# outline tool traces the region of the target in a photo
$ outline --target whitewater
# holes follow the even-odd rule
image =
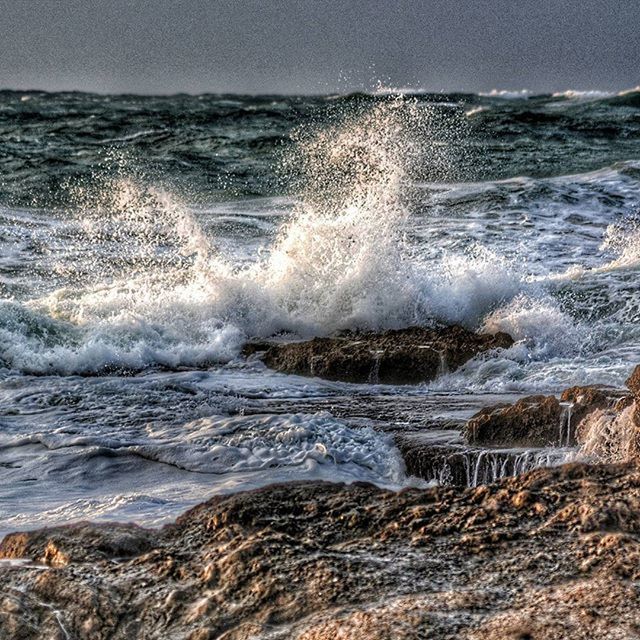
[[[152,97],[0,92],[0,171],[0,514],[5,531],[85,518],[160,523],[213,494],[303,478],[345,481],[366,480],[392,489],[422,482],[407,475],[392,433],[465,416],[493,401],[583,384],[621,385],[640,358],[640,293],[637,282],[640,259],[640,92],[617,93],[575,92],[541,96],[522,94],[465,95],[391,94],[307,97],[174,96]],[[302,339],[353,329],[377,330],[444,323],[490,332],[505,331],[517,341],[510,349],[477,357],[458,370],[416,387],[345,384],[278,374],[242,354],[243,344],[255,338]]]

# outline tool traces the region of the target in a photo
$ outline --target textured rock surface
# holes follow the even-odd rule
[[[560,397],[561,402],[571,402],[571,411],[570,418],[572,434],[575,434],[575,439],[579,442],[584,439],[583,429],[585,418],[597,411],[607,411],[619,413],[633,402],[633,397],[623,390],[591,385],[589,386],[575,386],[564,390]]]
[[[380,333],[344,333],[338,336],[291,343],[257,343],[248,345],[245,349],[245,355],[263,351],[263,360],[268,367],[287,373],[351,382],[367,382],[397,384],[413,384],[432,380],[443,371],[454,370],[479,353],[493,349],[510,347],[514,342],[506,333],[488,334],[478,334],[456,326],[434,329],[416,327],[400,330],[391,330]]]
[[[186,512],[174,525],[155,532],[84,524],[14,537],[0,551],[3,558],[30,555],[34,564],[0,562],[0,639],[60,638],[89,639],[175,638],[204,639],[295,638],[309,640],[443,638],[524,639],[638,638],[640,631],[640,474],[635,467],[569,465],[537,471],[493,485],[462,491],[446,488],[390,493],[368,485],[294,484],[217,498]],[[51,542],[66,559],[61,563],[46,550]],[[122,558],[123,543],[113,544],[124,535],[129,558]]]
[[[139,555],[152,547],[153,533],[135,525],[105,524],[95,524],[87,522],[82,522],[69,526],[63,526],[50,529],[42,529],[34,532],[9,534],[0,543],[0,558],[29,558],[45,564],[62,566],[74,562],[86,562],[114,558],[126,558]]]
[[[630,376],[626,381],[626,385],[630,390],[634,400],[633,419],[636,429],[633,445],[636,460],[640,460],[640,365],[637,365]]]
[[[499,405],[483,409],[474,415],[467,423],[464,430],[465,439],[471,444],[491,446],[527,447],[542,447],[556,445],[566,438],[566,420],[565,411],[555,396],[528,396],[510,405]]]
[[[626,381],[626,384],[632,393],[636,397],[640,395],[640,364],[634,368],[632,373]]]

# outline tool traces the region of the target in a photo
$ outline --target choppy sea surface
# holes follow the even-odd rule
[[[640,357],[640,88],[618,94],[573,91],[554,95],[391,94],[305,97],[216,95],[155,97],[0,91],[0,532],[88,518],[160,523],[216,493],[306,477],[342,481],[367,480],[395,489],[411,483],[389,431],[415,429],[453,414],[463,417],[498,397],[551,392],[573,384],[621,385]],[[240,356],[243,343],[253,338],[299,339],[349,328],[383,329],[444,322],[509,333],[518,341],[511,349],[479,358],[429,384],[407,387],[341,384],[278,374]]]

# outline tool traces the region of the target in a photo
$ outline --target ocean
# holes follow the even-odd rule
[[[420,430],[455,439],[448,425],[495,401],[558,391],[575,383],[621,386],[640,358],[640,89],[615,94],[593,91],[543,95],[504,92],[488,94],[368,94],[305,96],[176,95],[167,97],[0,91],[0,528],[2,533],[83,519],[161,524],[211,495],[293,480],[366,481],[394,489],[426,482],[409,476],[392,434]],[[253,339],[297,340],[352,329],[380,329],[457,323],[474,330],[507,332],[517,341],[511,349],[480,356],[430,383],[415,386],[357,385],[274,373],[255,358],[242,357],[243,345]],[[530,457],[531,464],[550,464],[576,452]]]

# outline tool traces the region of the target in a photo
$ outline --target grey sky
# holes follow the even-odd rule
[[[0,0],[0,87],[16,88],[75,89],[105,92],[168,93],[177,92],[293,92],[316,93],[367,86],[375,76],[391,86],[419,86],[431,91],[510,89],[549,91],[571,88],[623,89],[640,84],[640,0],[345,0],[333,2],[326,0]]]

